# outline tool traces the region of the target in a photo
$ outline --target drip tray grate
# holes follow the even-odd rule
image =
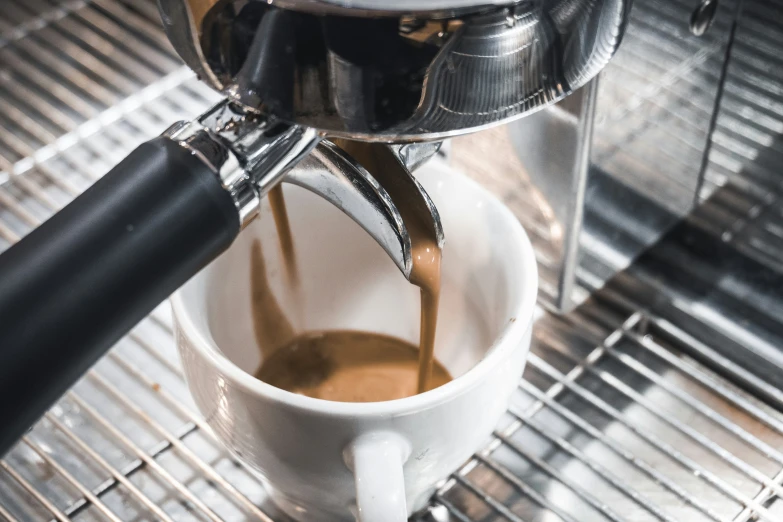
[[[596,344],[589,341],[594,325],[577,316],[561,319],[546,317],[537,323],[536,340],[519,393],[509,411],[508,426],[499,428],[494,439],[437,498],[460,519],[481,520],[497,516],[511,520],[542,520],[542,512],[554,513],[565,521],[608,520],[779,520],[783,512],[774,504],[783,492],[783,416],[753,399],[682,353],[682,343],[700,344],[665,321],[636,312]]]

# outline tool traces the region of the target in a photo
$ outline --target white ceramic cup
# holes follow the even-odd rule
[[[476,183],[442,165],[431,164],[416,173],[440,211],[446,238],[443,259],[443,279],[435,355],[455,379],[436,389],[409,398],[375,403],[344,403],[321,400],[286,392],[252,377],[260,362],[251,317],[250,259],[252,242],[260,238],[273,293],[278,296],[282,315],[293,311],[272,216],[266,207],[259,221],[245,230],[227,252],[187,283],[173,298],[177,340],[189,388],[206,421],[229,450],[260,473],[273,501],[291,517],[301,520],[398,522],[425,506],[436,485],[466,461],[489,438],[521,376],[529,346],[537,287],[537,270],[532,246],[520,225],[508,209]],[[351,329],[389,334],[417,344],[419,332],[419,291],[407,282],[379,246],[353,222],[328,203],[296,186],[284,187],[300,270],[304,312],[298,327],[308,330]]]

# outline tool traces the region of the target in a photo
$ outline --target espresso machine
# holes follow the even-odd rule
[[[259,211],[261,198],[285,178],[326,197],[350,215],[383,245],[407,277],[410,273],[410,239],[394,217],[395,207],[377,193],[403,183],[398,179],[386,180],[356,167],[327,140],[320,148],[323,168],[289,171],[329,136],[361,141],[397,143],[392,157],[409,168],[438,149],[409,143],[438,140],[514,119],[559,100],[589,80],[607,63],[620,42],[629,8],[624,0],[603,0],[596,4],[577,1],[548,6],[535,3],[489,6],[461,2],[417,2],[379,10],[374,2],[212,2],[160,1],[161,19],[175,50],[198,77],[227,97],[194,121],[175,123],[159,138],[142,145],[92,188],[0,257],[3,328],[3,389],[20,397],[2,416],[11,420],[0,447],[8,446],[101,354],[168,295],[223,251]],[[437,211],[412,179],[400,196],[406,199],[420,198],[419,212],[442,243]],[[61,344],[54,357],[49,353],[54,342]]]
[[[783,300],[780,182],[783,79],[775,49],[783,42],[783,6],[773,0],[577,0],[549,1],[402,0],[384,5],[372,0],[164,0],[10,1],[0,9],[0,249],[0,385],[1,407],[0,518],[11,520],[123,519],[278,520],[260,482],[221,450],[189,403],[173,349],[170,319],[158,303],[224,250],[257,214],[260,199],[279,182],[294,183],[331,200],[375,238],[407,276],[410,246],[383,185],[402,182],[437,232],[437,213],[412,176],[389,180],[365,169],[329,139],[349,139],[380,148],[409,172],[428,161],[443,162],[474,177],[501,198],[523,223],[537,250],[541,282],[540,308],[526,374],[504,420],[486,447],[443,485],[419,520],[783,520]]]

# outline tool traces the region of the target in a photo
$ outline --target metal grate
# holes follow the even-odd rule
[[[783,416],[683,353],[698,353],[731,374],[743,372],[700,341],[660,317],[628,311],[611,301],[595,301],[564,318],[539,311],[528,368],[506,415],[489,444],[440,488],[431,506],[418,520],[602,521],[606,520],[783,521]],[[0,517],[9,520],[283,520],[268,501],[259,479],[221,449],[191,403],[176,354],[167,304],[162,306],[130,333],[75,386],[0,463]],[[157,24],[152,0],[103,0],[84,2],[19,0],[0,4],[0,81],[0,168],[12,179],[0,188],[0,250],[6,248],[83,190],[140,142],[177,120],[202,112],[216,97],[179,65],[156,59],[171,53]],[[558,233],[533,217],[528,224],[533,236],[549,240]],[[32,56],[39,47],[58,58],[47,62],[45,52]],[[13,60],[23,52],[28,68]],[[50,88],[38,90],[38,79]]]
[[[177,58],[160,27],[154,2],[140,0],[121,2],[110,0],[49,2],[45,0],[9,1],[0,4],[0,133],[0,172],[5,177],[27,171],[37,162],[43,161],[96,133],[126,115],[130,116],[143,103],[157,97],[194,76]],[[171,116],[171,110],[159,113],[162,122]]]
[[[460,520],[483,520],[498,517],[513,520],[546,520],[544,513],[553,513],[564,521],[605,520],[781,520],[772,503],[783,493],[783,418],[682,354],[683,344],[701,344],[666,321],[636,312],[607,335],[596,324],[602,317],[569,316],[563,320],[547,317],[537,323],[536,338],[520,393],[509,410],[509,426],[497,429],[494,440],[437,497]],[[590,313],[604,314],[600,308],[591,308]]]

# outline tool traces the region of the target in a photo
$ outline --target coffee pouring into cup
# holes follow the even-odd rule
[[[443,246],[442,286],[434,357],[454,379],[417,395],[414,377],[407,397],[379,402],[339,402],[286,391],[253,376],[280,352],[258,348],[253,285],[248,284],[256,270],[257,247],[260,243],[268,279],[263,286],[278,297],[279,315],[295,318],[299,302],[286,299],[289,287],[274,220],[267,205],[259,220],[246,229],[226,253],[187,283],[173,298],[176,338],[190,392],[209,426],[234,456],[259,473],[274,504],[295,520],[383,522],[400,522],[426,505],[437,484],[460,466],[486,441],[502,414],[522,374],[530,340],[537,289],[537,271],[534,251],[520,224],[502,203],[466,177],[434,162],[417,171],[418,178],[435,203],[449,237]],[[420,339],[419,290],[405,280],[389,257],[364,231],[333,206],[299,187],[283,184],[304,298],[300,330],[308,332],[369,332],[417,345]]]

